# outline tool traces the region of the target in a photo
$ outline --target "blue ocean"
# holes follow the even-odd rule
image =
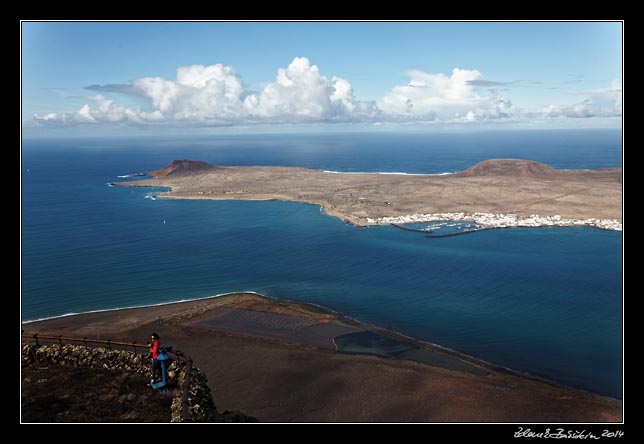
[[[622,233],[584,227],[492,230],[461,236],[433,239],[387,226],[357,228],[321,212],[318,206],[293,202],[188,201],[151,199],[158,190],[107,186],[121,176],[158,169],[176,159],[204,160],[216,165],[283,165],[338,171],[437,173],[458,171],[487,158],[521,158],[545,162],[557,168],[593,168],[622,166],[622,132],[610,130],[566,131],[562,130],[439,134],[291,134],[215,136],[187,138],[37,139],[22,141],[22,320],[30,320],[88,311],[163,303],[243,290],[249,290],[280,298],[318,303],[357,319],[438,344],[498,365],[622,399],[623,293]]]

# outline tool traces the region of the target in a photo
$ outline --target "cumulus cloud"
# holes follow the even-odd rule
[[[411,118],[426,118],[430,120],[453,121],[476,121],[508,117],[513,105],[510,100],[498,94],[495,88],[489,88],[487,96],[482,96],[477,93],[476,86],[496,85],[500,82],[486,81],[478,70],[472,70],[455,68],[449,76],[441,73],[433,74],[417,70],[413,70],[408,73],[410,79],[408,84],[395,86],[379,103],[380,108],[385,112],[395,115],[405,115]]]
[[[542,110],[542,114],[547,117],[552,118],[562,117],[575,118],[608,117],[620,117],[622,114],[622,86],[620,80],[613,80],[610,86],[602,89],[584,91],[578,92],[588,97],[579,102],[564,106],[556,105],[549,105]]]
[[[338,121],[375,118],[380,114],[374,102],[362,102],[355,99],[352,85],[348,80],[335,76],[330,80],[320,74],[318,65],[311,65],[307,58],[294,58],[287,68],[280,68],[274,81],[266,85],[259,96],[251,95],[245,99],[244,104],[249,113],[253,116],[261,118],[283,120],[290,120],[294,118],[298,120],[325,121]]]
[[[455,68],[450,74],[432,73],[416,70],[408,71],[409,81],[405,84],[395,86],[378,101],[364,101],[356,98],[350,80],[337,76],[327,77],[305,57],[296,57],[285,67],[279,68],[274,79],[264,84],[260,91],[251,91],[233,67],[221,64],[178,67],[174,80],[156,76],[138,78],[126,84],[89,85],[84,88],[99,94],[84,98],[88,101],[76,112],[38,114],[33,117],[37,125],[99,124],[103,123],[149,125],[162,123],[213,126],[260,123],[339,122],[459,122],[506,121],[518,117],[530,117],[527,113],[516,108],[510,99],[501,94],[499,87],[509,83],[485,79],[479,70]],[[609,88],[587,92],[586,99],[568,106],[550,106],[533,114],[540,117],[585,117],[621,115],[622,91],[620,83],[614,82]],[[147,102],[141,106],[125,105],[107,96],[111,94],[128,95]]]
[[[88,104],[83,105],[77,112],[71,113],[51,113],[44,115],[38,115],[34,118],[41,123],[48,124],[68,124],[91,123],[117,123],[130,122],[142,124],[148,122],[158,122],[163,120],[163,116],[157,111],[147,112],[143,111],[139,108],[131,108],[122,106],[102,95],[97,95],[90,98],[94,103],[93,107]]]
[[[171,120],[201,121],[209,119],[228,120],[240,119],[244,117],[243,101],[245,90],[242,80],[232,67],[218,64],[210,66],[196,65],[178,68],[176,80],[169,80],[159,77],[147,77],[134,80],[132,85],[140,91],[142,95],[150,100],[152,108]]]
[[[52,121],[56,121],[58,118],[58,114],[56,113],[49,113],[39,116],[39,120],[40,119],[45,122]]]
[[[195,65],[177,68],[176,79],[171,80],[160,77],[146,77],[136,79],[129,84],[89,85],[85,89],[103,92],[114,92],[140,96],[149,102],[151,110],[147,111],[120,105],[102,95],[92,97],[93,105],[85,104],[78,112],[55,115],[38,115],[34,118],[41,123],[93,123],[108,122],[112,123],[129,122],[136,123],[165,122],[188,122],[213,125],[251,122],[350,121],[375,119],[382,114],[374,102],[359,101],[355,99],[352,85],[348,80],[335,76],[329,79],[319,73],[319,68],[304,57],[297,57],[285,68],[279,68],[275,79],[266,85],[259,94],[253,93],[245,86],[240,75],[230,66],[219,64],[209,66]]]

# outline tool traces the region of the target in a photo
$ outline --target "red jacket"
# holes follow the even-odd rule
[[[150,351],[153,359],[157,359],[159,354],[159,348],[160,344],[158,340],[155,340],[150,347]]]

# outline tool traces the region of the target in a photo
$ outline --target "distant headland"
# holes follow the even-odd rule
[[[171,191],[157,196],[161,198],[222,200],[284,200],[318,204],[329,214],[358,226],[453,220],[471,220],[482,228],[521,226],[559,226],[586,225],[613,230],[622,230],[622,167],[590,170],[563,170],[535,161],[516,159],[490,159],[478,163],[463,171],[449,174],[360,173],[338,173],[295,167],[257,166],[245,167],[214,166],[202,161],[176,160],[167,166],[147,174],[151,179],[132,182],[117,182],[112,185],[145,187],[150,186],[169,187]]]

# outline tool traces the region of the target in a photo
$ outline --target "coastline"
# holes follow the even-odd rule
[[[330,314],[340,319],[344,322],[366,329],[381,332],[433,348],[481,366],[499,371],[503,371],[555,384],[559,383],[508,368],[496,365],[476,357],[470,356],[436,343],[421,340],[396,331],[363,321],[358,320],[348,315],[319,304],[311,302],[304,302],[274,297],[253,291],[234,291],[193,299],[185,299],[155,304],[149,304],[137,306],[121,307],[106,309],[92,310],[84,312],[71,313],[32,320],[21,321],[23,325],[33,324],[78,316],[101,314],[114,314],[115,312],[139,309],[144,309],[194,303],[204,301],[210,301],[218,298],[231,297],[242,295],[250,295],[277,303],[287,303],[295,306],[310,307]]]
[[[396,172],[386,172],[380,171],[376,172],[372,172],[352,171],[348,172],[329,170],[317,170],[324,173],[331,174],[350,174],[361,175],[387,175],[410,176],[430,176],[428,177],[437,176],[444,176],[448,175],[455,174],[455,172],[428,173],[418,173]]]
[[[587,226],[612,231],[622,231],[622,224],[614,219],[597,219],[593,218],[583,219],[577,219],[563,218],[559,215],[546,216],[534,215],[527,217],[520,217],[514,214],[475,213],[471,214],[465,213],[438,213],[434,214],[416,214],[390,217],[384,216],[377,219],[368,218],[367,222],[371,225],[384,225],[418,223],[442,221],[473,221],[479,228],[470,231],[479,231],[483,229],[520,227],[527,228],[554,227]]]
[[[122,311],[159,308],[169,308],[183,304],[189,306],[201,302],[208,302],[222,298],[236,298],[242,296],[250,296],[255,297],[278,304],[286,304],[296,307],[310,308],[333,316],[342,322],[366,331],[378,332],[387,336],[401,339],[432,350],[495,372],[500,372],[519,377],[541,382],[546,384],[568,389],[576,390],[596,396],[600,396],[619,401],[620,400],[607,395],[586,390],[533,374],[498,365],[480,358],[463,353],[440,344],[419,339],[381,326],[357,319],[328,307],[312,302],[305,302],[274,297],[253,291],[234,291],[193,299],[186,299],[155,304],[107,309],[93,310],[85,312],[71,313],[34,320],[22,321],[23,325],[35,324],[50,321],[55,321],[71,317],[100,314],[116,314]]]
[[[522,217],[515,214],[493,213],[465,213],[461,212],[418,214],[409,214],[397,216],[382,216],[375,219],[368,217],[364,220],[356,219],[353,215],[335,211],[330,211],[322,202],[296,200],[279,197],[251,198],[217,198],[198,196],[174,196],[170,186],[168,191],[153,195],[151,199],[198,200],[213,200],[218,201],[227,200],[250,201],[278,201],[295,202],[318,205],[323,212],[330,216],[338,218],[357,227],[364,227],[384,225],[399,225],[443,221],[471,221],[476,223],[479,227],[467,232],[473,232],[496,228],[512,228],[516,227],[529,228],[558,227],[586,226],[609,231],[623,231],[623,224],[616,219],[605,219],[589,218],[585,219],[563,218],[558,214],[543,216],[536,214]],[[122,185],[117,182],[111,182],[108,186],[160,187],[156,185],[134,185],[130,183]],[[356,174],[354,173],[339,173],[343,174]]]
[[[21,324],[27,324],[75,316],[98,313],[102,313],[126,310],[156,307],[192,302],[211,299],[226,296],[238,294],[252,294],[268,298],[272,298],[257,292],[243,290],[245,291],[226,292],[194,299],[183,299],[175,301],[164,302],[156,304],[148,304],[133,306],[110,308],[68,313],[60,315],[29,320],[23,320]]]
[[[568,386],[548,379],[500,366],[476,357],[471,356],[433,342],[425,341],[408,335],[357,319],[322,305],[312,302],[304,302],[274,297],[253,291],[234,291],[193,299],[185,299],[155,304],[149,304],[137,306],[121,307],[106,309],[92,310],[84,312],[72,313],[32,320],[22,321],[23,325],[34,324],[78,316],[101,314],[115,314],[115,312],[140,309],[161,308],[183,304],[191,304],[203,301],[207,302],[218,298],[233,297],[244,295],[249,295],[277,303],[284,303],[296,306],[312,308],[330,314],[345,323],[350,324],[362,329],[379,332],[437,350],[442,353],[448,354],[457,358],[491,370],[500,371],[519,376],[541,381],[547,383],[564,387]]]
[[[166,187],[168,191],[154,195],[161,199],[233,200],[283,200],[320,205],[326,213],[356,226],[366,226],[393,223],[413,223],[443,220],[473,220],[482,227],[541,226],[562,226],[585,225],[620,231],[622,227],[622,168],[590,170],[557,170],[537,162],[509,159],[494,159],[481,162],[464,171],[438,174],[344,172],[323,171],[296,167],[248,167],[210,166],[204,171],[203,162],[177,161],[163,169],[149,173],[148,179],[126,182],[111,182],[113,186]]]
[[[338,211],[330,211],[322,202],[295,200],[281,197],[247,198],[214,198],[214,197],[174,195],[172,187],[156,185],[137,185],[130,183],[110,182],[108,186],[164,187],[169,189],[159,194],[152,195],[150,199],[189,200],[213,200],[218,201],[227,200],[250,201],[280,201],[306,203],[319,206],[321,211],[332,217],[336,217],[348,223],[358,227],[364,227],[384,225],[401,225],[413,223],[444,221],[457,221],[461,220],[475,222],[479,227],[468,232],[480,231],[485,229],[522,227],[527,228],[558,227],[586,226],[611,231],[623,231],[622,223],[615,219],[599,219],[593,218],[581,219],[563,218],[558,214],[547,216],[533,214],[527,217],[521,217],[516,214],[490,213],[446,213],[412,214],[397,216],[383,216],[373,219],[368,217],[364,220],[358,220],[350,214],[346,214]],[[338,173],[342,174],[357,174],[355,173]]]
[[[332,366],[327,370],[321,369],[330,361],[361,369],[356,376],[354,369],[343,377],[350,379],[358,377],[349,389],[331,389],[334,394],[343,397],[347,390],[365,402],[364,395],[355,394],[365,389],[360,374],[367,374],[380,384],[392,384],[393,396],[406,386],[401,381],[413,374],[432,383],[415,396],[428,396],[428,389],[435,397],[442,392],[436,387],[450,387],[448,391],[461,390],[483,403],[490,391],[502,390],[508,399],[497,404],[493,397],[495,415],[477,410],[475,417],[487,420],[505,418],[496,416],[500,410],[506,412],[506,402],[529,406],[535,396],[557,401],[555,416],[546,420],[587,419],[588,412],[578,408],[578,404],[590,406],[598,411],[611,411],[610,421],[621,419],[621,401],[562,385],[556,382],[498,367],[484,361],[392,331],[358,321],[321,305],[284,300],[253,293],[229,293],[193,300],[152,305],[145,307],[106,310],[24,323],[25,333],[59,334],[132,340],[149,334],[149,330],[159,331],[167,341],[191,353],[196,362],[210,370],[209,379],[217,403],[218,394],[233,406],[242,406],[261,417],[267,408],[240,400],[238,391],[256,390],[257,378],[265,383],[262,390],[273,393],[272,379],[263,379],[263,367],[244,368],[248,379],[243,381],[235,380],[235,390],[229,390],[220,378],[233,378],[239,353],[252,362],[260,361],[265,366],[278,368],[266,370],[275,377],[285,371],[312,371],[317,376],[309,375],[301,381],[307,386],[320,379],[338,377]],[[265,317],[275,316],[282,325],[284,316],[294,316],[321,325],[338,325],[345,329],[367,331],[427,350],[438,358],[426,362],[382,357],[375,354],[348,354],[302,342],[298,338],[300,327],[290,330],[287,339],[272,336],[252,322],[262,319],[261,314]],[[237,330],[226,330],[226,323],[231,309],[235,313],[254,313],[250,323],[233,324]],[[508,417],[522,421],[545,420],[543,410],[524,407],[517,419],[514,413]],[[398,420],[400,412],[388,412],[383,420]],[[440,364],[446,359],[462,361],[460,366]],[[268,356],[282,355],[288,362],[273,362]],[[213,355],[209,355],[208,341],[218,344]],[[483,369],[485,373],[467,372],[467,366]],[[450,398],[444,398],[446,408],[455,408]],[[319,402],[306,393],[301,394],[310,402]],[[457,403],[457,408],[469,411],[470,407]],[[572,410],[559,411],[560,407],[569,404]],[[394,381],[387,375],[389,371],[395,372]],[[303,357],[292,361],[293,354]],[[227,358],[222,348],[229,350]],[[279,395],[289,398],[288,392]],[[379,368],[391,369],[384,373]]]

